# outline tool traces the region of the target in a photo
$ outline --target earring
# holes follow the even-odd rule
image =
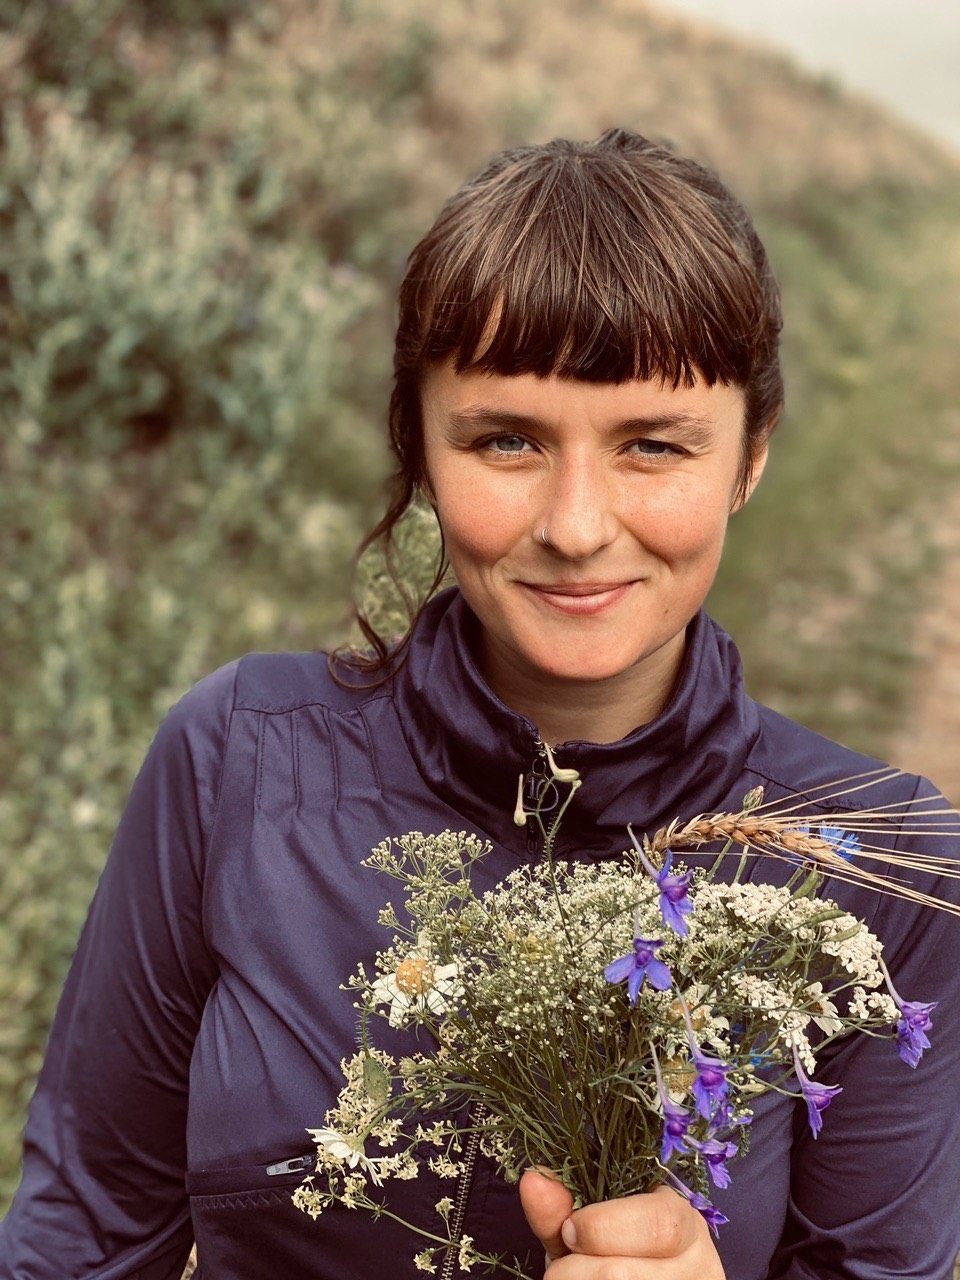
[[[548,547],[552,547],[552,544],[549,540],[546,526],[541,530],[540,537],[542,542],[544,546]]]

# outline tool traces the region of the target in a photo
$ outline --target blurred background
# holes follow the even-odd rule
[[[958,27],[941,28],[932,53],[905,41],[893,5],[849,2],[858,22],[843,24],[844,3],[802,3],[819,21],[820,45],[786,52],[799,3],[647,3],[632,0],[119,0],[0,0],[0,913],[0,1208],[17,1177],[19,1132],[62,979],[131,781],[163,713],[200,676],[246,650],[316,648],[345,636],[351,551],[376,517],[388,464],[383,423],[390,374],[393,297],[406,254],[448,194],[498,147],[558,135],[588,137],[615,123],[666,139],[715,167],[753,210],[785,291],[788,406],[762,487],[734,525],[710,609],[738,640],[753,695],[846,743],[932,775],[954,801],[960,799],[960,359],[960,154],[956,103],[916,111],[946,47],[957,93]],[[415,512],[402,540],[412,582],[426,580],[436,549],[430,522]],[[880,70],[851,69],[828,55],[886,24],[888,57]],[[394,609],[375,558],[364,564],[362,586],[385,617]],[[918,22],[951,6],[900,6]],[[888,97],[898,66],[906,99]]]

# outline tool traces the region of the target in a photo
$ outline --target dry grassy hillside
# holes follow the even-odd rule
[[[754,693],[823,730],[878,752],[900,718],[914,626],[936,581],[934,524],[958,467],[956,334],[960,325],[960,163],[928,139],[788,61],[628,0],[169,0],[0,0],[0,546],[0,623],[4,636],[0,690],[0,917],[0,1003],[7,1012],[0,1063],[0,1179],[5,1190],[15,1182],[19,1132],[66,966],[133,775],[164,711],[199,676],[248,649],[317,648],[340,629],[352,546],[374,517],[387,464],[383,424],[389,380],[393,290],[408,249],[445,197],[495,148],[561,134],[586,138],[615,123],[670,140],[716,166],[755,210],[785,290],[789,409],[761,490],[732,530],[724,573],[710,605],[738,638]],[[423,572],[433,546],[417,525],[410,530],[411,577]]]

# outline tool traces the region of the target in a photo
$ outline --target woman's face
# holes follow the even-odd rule
[[[509,670],[512,679],[602,681],[674,668],[683,650],[685,628],[705,598],[718,568],[728,517],[736,507],[744,424],[744,397],[741,388],[701,383],[675,389],[655,381],[599,384],[528,374],[506,376],[469,371],[457,374],[450,360],[429,370],[421,390],[429,495],[435,505],[453,570],[466,599],[483,626],[487,673]],[[760,477],[766,450],[755,459],[750,492]]]

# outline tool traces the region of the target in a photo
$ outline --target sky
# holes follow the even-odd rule
[[[949,143],[960,154],[960,0],[657,0],[657,7],[694,16],[787,51],[813,71],[830,73],[844,84],[865,93]]]

